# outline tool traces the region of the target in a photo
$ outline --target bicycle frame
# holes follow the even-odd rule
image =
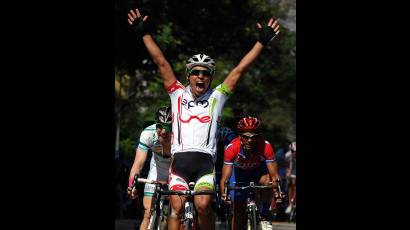
[[[160,223],[161,223],[165,220],[165,216],[167,216],[160,212],[163,211],[164,201],[163,191],[167,191],[163,188],[167,185],[158,181],[150,180],[143,178],[137,178],[137,182],[140,183],[144,183],[155,184],[155,190],[153,198],[155,199],[155,201],[151,208],[150,212],[151,214],[147,229],[150,230],[161,230],[161,228]]]
[[[193,191],[195,183],[191,182],[190,184],[189,182],[189,190],[179,191],[169,191],[163,192],[163,194],[172,195],[181,195],[186,196],[186,200],[184,204],[184,212],[183,219],[180,221],[184,224],[183,225],[186,230],[190,230],[199,229],[197,225],[197,216],[195,207],[194,202],[194,196],[199,195],[216,195],[215,191],[204,190],[200,191]]]
[[[250,230],[257,230],[257,227],[260,220],[259,215],[259,211],[256,204],[254,200],[248,199],[247,204],[246,212],[247,216],[247,229]]]
[[[249,185],[245,186],[225,186],[226,190],[225,194],[229,194],[228,191],[231,190],[247,190],[249,191],[246,203],[247,230],[257,230],[260,222],[260,215],[258,207],[256,204],[255,197],[256,191],[262,189],[268,188],[272,188],[272,185],[267,186],[265,185],[257,185],[256,186],[254,182],[249,182]]]
[[[152,206],[150,211],[151,215],[150,220],[148,225],[148,229],[153,230],[160,230],[160,223],[165,220],[164,213],[160,213],[163,209],[164,203],[164,198],[161,193],[163,189],[162,188],[163,185],[159,184],[156,184],[156,187],[154,195],[155,201],[154,205]]]

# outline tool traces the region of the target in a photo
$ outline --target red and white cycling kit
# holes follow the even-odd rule
[[[258,140],[256,148],[250,155],[246,156],[241,146],[241,142],[240,137],[236,137],[226,148],[224,154],[224,164],[232,167],[233,169],[232,174],[229,180],[231,186],[233,186],[235,182],[244,183],[255,182],[259,182],[261,176],[266,175],[268,171],[266,164],[273,163],[275,162],[275,154],[273,148],[268,141],[262,139]],[[231,197],[232,201],[242,201],[246,200],[247,195],[247,191],[231,191]]]
[[[257,168],[263,163],[268,163],[275,162],[275,157],[273,149],[269,142],[265,140],[259,142],[254,153],[248,159],[245,155],[241,146],[240,137],[237,137],[227,146],[224,155],[224,164],[228,165],[232,165],[237,168],[244,170],[249,170]]]

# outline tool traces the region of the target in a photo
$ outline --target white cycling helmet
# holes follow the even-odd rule
[[[211,71],[211,75],[213,75],[215,71],[216,65],[215,67],[215,62],[211,57],[204,54],[197,54],[188,59],[188,61],[186,65],[186,71],[188,75],[189,73],[193,67],[198,66],[206,67],[207,68]]]

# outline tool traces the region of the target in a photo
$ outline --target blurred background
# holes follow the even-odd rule
[[[116,149],[115,153],[116,175],[116,219],[127,219],[142,215],[142,210],[138,210],[138,204],[128,199],[125,192],[129,172],[135,156],[135,149],[141,130],[154,121],[154,113],[159,106],[169,105],[169,97],[164,89],[156,66],[152,61],[141,39],[128,27],[127,14],[130,9],[140,8],[143,15],[149,15],[149,20],[155,31],[153,36],[173,68],[178,80],[185,85],[185,63],[188,58],[197,53],[205,53],[216,60],[216,73],[211,87],[221,83],[230,71],[251,48],[256,40],[256,22],[267,23],[270,17],[278,17],[281,24],[281,33],[262,53],[246,74],[241,79],[233,95],[227,102],[223,111],[222,120],[223,125],[233,128],[238,116],[244,113],[256,114],[262,119],[265,137],[274,146],[276,151],[287,151],[286,146],[289,141],[296,141],[296,0],[186,0],[182,1],[160,0],[115,0],[115,57],[114,61],[115,75],[115,139]]]

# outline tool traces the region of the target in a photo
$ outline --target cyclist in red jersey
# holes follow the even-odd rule
[[[276,181],[279,177],[274,151],[270,143],[264,139],[261,130],[261,120],[252,116],[245,116],[238,121],[237,128],[240,137],[234,139],[227,147],[224,153],[224,165],[222,171],[222,176],[220,181],[221,195],[222,199],[226,199],[227,194],[224,195],[225,181],[229,180],[232,186],[234,182],[239,183],[246,183],[253,182],[263,184],[273,183],[273,192],[277,195],[277,185]],[[231,191],[231,199],[233,202],[233,208],[232,229],[240,229],[246,226],[246,218],[244,217],[247,193],[238,191]],[[270,204],[272,198],[272,194],[268,189],[262,197],[262,201]]]

